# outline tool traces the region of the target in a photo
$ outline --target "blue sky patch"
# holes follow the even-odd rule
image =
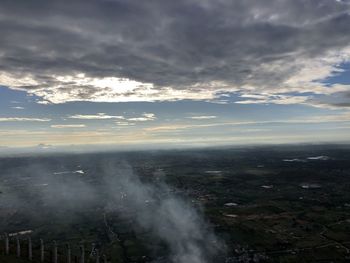
[[[345,62],[347,63],[343,63],[336,68],[338,68],[344,71],[340,72],[335,72],[333,76],[328,77],[318,82],[320,82],[326,85],[327,86],[331,86],[335,84],[339,84],[350,85],[350,62]]]

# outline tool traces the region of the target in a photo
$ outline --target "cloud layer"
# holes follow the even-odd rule
[[[45,118],[40,118],[22,117],[0,117],[0,122],[23,122],[21,121],[28,122],[47,122],[51,121],[51,119]]]
[[[343,93],[349,91],[349,86],[340,84],[329,87],[317,81],[339,72],[339,64],[350,61],[350,6],[348,1],[322,0],[270,0],[268,4],[261,1],[230,1],[226,0],[210,1],[179,0],[145,1],[127,0],[52,1],[34,0],[29,2],[4,0],[0,5],[0,85],[23,90],[40,97],[41,103],[63,103],[69,101],[156,101],[186,99],[215,101],[226,93],[234,92],[243,97],[241,103],[278,103],[282,104],[301,103],[320,105],[328,103],[316,100],[313,95],[326,95],[333,101]],[[245,99],[245,96],[260,94],[267,94],[261,99]],[[341,102],[341,106],[348,106],[349,100]],[[289,93],[301,94],[297,99]]]

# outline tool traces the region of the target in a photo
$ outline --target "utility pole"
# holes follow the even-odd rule
[[[21,252],[20,241],[17,233],[16,238],[16,256],[19,258],[21,256]]]
[[[31,261],[32,261],[32,241],[30,236],[28,236],[28,260]]]
[[[7,233],[5,233],[5,254],[8,255],[9,253],[9,237]]]
[[[80,249],[81,254],[80,257],[80,263],[85,263],[85,250],[83,242],[81,242]]]
[[[58,262],[57,258],[58,260],[57,255],[57,245],[56,241],[53,241],[53,263],[57,263]]]
[[[40,262],[43,263],[44,261],[44,243],[43,239],[40,239]]]
[[[67,251],[67,258],[66,259],[67,263],[71,263],[71,251],[70,244],[68,244],[66,245]]]

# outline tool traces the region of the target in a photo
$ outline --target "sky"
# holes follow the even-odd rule
[[[28,147],[49,148],[61,147],[140,148],[150,147],[154,148],[285,143],[350,142],[350,1],[346,0],[176,0],[152,0],[148,1],[126,0],[30,0],[1,0],[0,8],[0,150]]]

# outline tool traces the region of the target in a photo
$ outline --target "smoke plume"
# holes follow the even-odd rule
[[[12,219],[21,217],[19,224],[23,225],[27,224],[23,217],[39,220],[45,220],[44,213],[57,218],[65,218],[66,222],[72,222],[77,219],[75,215],[87,210],[94,211],[98,210],[111,215],[116,214],[120,217],[131,221],[135,229],[142,229],[150,233],[154,238],[163,242],[169,251],[168,258],[156,261],[157,262],[190,263],[201,263],[212,262],[213,257],[220,251],[223,245],[215,236],[210,226],[203,217],[199,207],[195,207],[186,199],[180,191],[166,184],[163,180],[156,178],[139,177],[128,163],[117,160],[108,161],[96,162],[94,170],[81,168],[75,170],[70,167],[64,167],[60,164],[50,165],[27,164],[19,168],[1,173],[2,182],[1,189],[0,211],[7,212],[0,216],[1,231],[6,231],[6,217]]]

